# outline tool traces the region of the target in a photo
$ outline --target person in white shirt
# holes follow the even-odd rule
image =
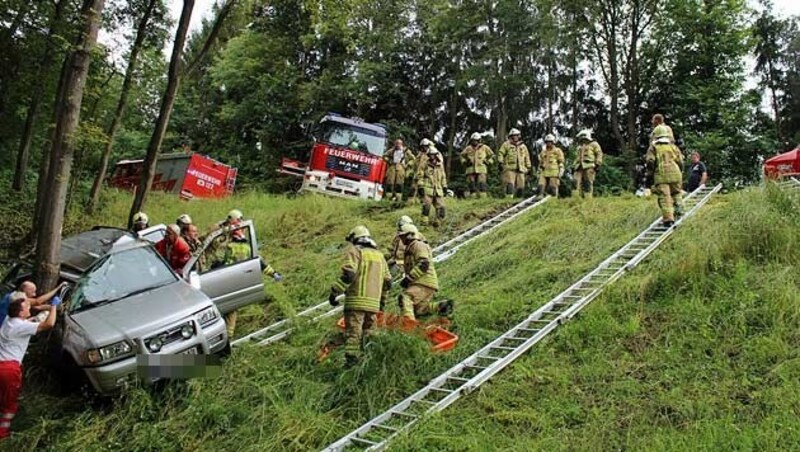
[[[61,302],[60,297],[54,296],[50,301],[49,314],[45,321],[37,323],[29,321],[30,315],[30,301],[24,292],[13,292],[11,296],[7,318],[0,327],[0,440],[10,435],[12,421],[17,411],[18,400],[22,384],[22,362],[32,336],[40,332],[49,330],[56,324],[56,308]]]

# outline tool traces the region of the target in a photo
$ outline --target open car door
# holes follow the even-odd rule
[[[212,232],[206,237],[201,248],[194,254],[183,270],[183,275],[195,286],[211,298],[223,314],[264,299],[264,285],[254,226],[250,219],[233,226],[225,227]]]
[[[162,224],[158,224],[160,225],[153,226],[140,231],[137,233],[139,237],[151,243],[157,243],[166,237],[166,225]]]

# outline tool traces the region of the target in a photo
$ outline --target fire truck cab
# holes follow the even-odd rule
[[[294,159],[283,158],[279,173],[303,177],[300,191],[312,191],[337,196],[365,199],[381,200],[383,194],[383,180],[386,170],[386,164],[382,157],[386,148],[387,138],[386,128],[382,125],[368,123],[330,113],[320,121],[307,166]]]

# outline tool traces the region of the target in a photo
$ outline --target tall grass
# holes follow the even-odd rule
[[[634,272],[613,285],[574,321],[569,323],[484,388],[429,421],[394,446],[399,450],[458,450],[625,449],[690,450],[795,450],[800,442],[800,353],[800,243],[797,239],[800,207],[798,196],[772,188],[733,193],[703,210]]]
[[[239,347],[225,364],[222,378],[168,385],[165,389],[135,388],[106,408],[85,407],[77,397],[59,397],[49,390],[56,377],[41,371],[31,376],[17,427],[19,435],[8,444],[16,449],[91,450],[126,448],[136,450],[304,450],[324,446],[399,400],[518,321],[630,239],[657,215],[653,203],[633,198],[602,198],[589,201],[565,200],[551,202],[469,246],[438,267],[442,285],[440,296],[456,299],[454,330],[462,338],[456,350],[445,355],[432,354],[424,338],[386,331],[375,338],[360,365],[344,370],[342,356],[336,352],[324,363],[316,363],[316,352],[327,336],[335,332],[332,322],[299,325],[298,331],[285,342],[265,348],[254,346]],[[213,222],[234,206],[256,220],[265,255],[288,277],[284,285],[269,284],[266,291],[281,306],[265,315],[259,306],[246,310],[245,327],[252,329],[274,314],[290,314],[293,309],[319,301],[339,267],[339,245],[350,226],[364,222],[382,242],[388,242],[398,215],[418,213],[415,207],[393,212],[380,206],[314,197],[297,201],[252,194],[225,201],[179,204],[165,197],[154,197],[149,204],[151,218],[169,220],[186,211],[201,225]],[[494,200],[450,202],[452,223],[441,231],[424,230],[434,242],[479,221],[479,217],[503,206]],[[125,201],[123,196],[108,205],[103,215],[109,222],[125,217]],[[393,295],[389,309],[397,310]],[[428,448],[428,440],[416,446]]]

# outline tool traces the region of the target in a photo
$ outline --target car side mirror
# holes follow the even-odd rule
[[[191,271],[189,274],[189,284],[194,288],[198,290],[202,289],[201,288],[201,283],[199,275],[197,271]]]

